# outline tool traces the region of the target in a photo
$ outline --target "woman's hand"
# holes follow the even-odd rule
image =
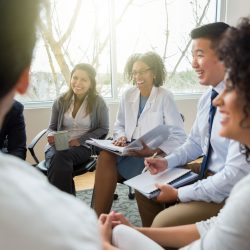
[[[113,212],[109,213],[111,214],[101,214],[99,218],[99,223],[101,234],[102,239],[104,243],[108,243],[111,244],[112,236],[112,226]]]
[[[127,218],[122,214],[121,213],[117,213],[113,212],[112,224],[114,228],[117,225],[122,224],[130,227],[135,228],[135,226],[129,222]]]
[[[69,146],[72,147],[76,147],[81,145],[78,139],[73,139],[69,141]]]
[[[127,138],[124,136],[121,137],[114,141],[113,142],[114,145],[117,146],[125,147],[127,144]]]
[[[48,133],[47,140],[50,145],[54,145],[55,141],[54,136],[55,135],[49,134]]]

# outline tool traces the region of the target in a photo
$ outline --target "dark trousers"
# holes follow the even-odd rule
[[[48,178],[51,184],[52,184],[61,190],[71,194],[75,195],[75,187],[73,178],[74,176],[74,172],[80,165],[85,163],[89,159],[91,155],[91,150],[83,146],[79,146],[77,147],[71,147],[70,149],[61,151],[56,151],[54,147],[52,147],[45,153],[46,159],[46,165],[48,168]]]

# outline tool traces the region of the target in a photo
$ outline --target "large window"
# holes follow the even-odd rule
[[[127,59],[133,53],[140,52],[155,51],[163,57],[168,73],[166,87],[178,94],[200,93],[202,90],[191,67],[191,41],[189,35],[191,29],[201,24],[216,21],[217,0],[81,0],[50,0],[46,8],[42,10],[38,33],[39,39],[35,51],[31,71],[31,83],[28,93],[24,96],[17,96],[18,99],[25,102],[44,101],[54,100],[60,94],[67,90],[71,70],[76,63],[85,62],[92,64],[97,70],[98,91],[105,97],[116,100],[130,84],[123,79],[123,69]]]

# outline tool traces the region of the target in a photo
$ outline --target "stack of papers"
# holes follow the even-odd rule
[[[128,155],[130,150],[139,150],[143,148],[142,141],[149,147],[153,149],[154,149],[160,146],[163,142],[167,140],[169,136],[169,128],[165,125],[159,125],[145,134],[139,138],[135,140],[130,143],[125,147],[116,146],[114,145],[112,140],[103,140],[95,139],[87,140],[86,143],[109,151],[113,153],[121,156]]]

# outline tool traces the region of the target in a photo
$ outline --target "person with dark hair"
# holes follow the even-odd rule
[[[26,137],[25,122],[23,113],[24,107],[21,103],[15,100],[10,110],[6,115],[2,126],[0,132],[0,148],[2,152],[10,154],[20,158],[24,160],[26,159]]]
[[[186,136],[184,131],[182,118],[177,108],[171,93],[166,89],[161,87],[165,81],[166,71],[162,58],[156,52],[148,52],[144,54],[134,54],[129,58],[125,67],[124,75],[128,80],[132,81],[135,86],[127,90],[122,96],[119,109],[114,127],[113,139],[116,146],[125,146],[127,142],[131,141],[138,138],[159,125],[165,125],[171,129],[171,133],[167,141],[164,142],[155,149],[148,147],[145,143],[143,149],[130,151],[128,156],[118,156],[108,151],[102,150],[98,158],[97,167],[95,178],[94,207],[97,214],[106,213],[110,211],[112,204],[114,191],[119,180],[125,180],[133,177],[141,173],[144,167],[144,157],[155,154],[153,153],[168,155],[177,147],[184,143]]]
[[[0,152],[0,234],[0,248],[6,250],[29,250],[33,249],[40,250],[60,250],[64,249],[71,250],[81,249],[102,250],[102,245],[98,223],[95,213],[85,204],[81,201],[72,196],[60,191],[48,182],[47,178],[41,173],[21,159]],[[5,116],[11,108],[13,104],[14,97],[16,93],[22,94],[26,92],[29,84],[29,70],[31,63],[33,50],[35,45],[37,26],[40,10],[44,3],[37,0],[10,0],[4,1],[0,0],[0,7],[1,12],[0,19],[0,88],[0,130],[3,124]]]
[[[92,138],[100,138],[108,134],[109,126],[108,109],[102,97],[97,94],[96,87],[96,73],[94,68],[88,64],[83,63],[81,64],[77,64],[72,71],[70,81],[70,86],[69,90],[55,101],[52,108],[52,113],[49,128],[49,132],[48,140],[49,146],[45,153],[46,159],[46,166],[48,169],[48,178],[50,182],[61,190],[75,195],[75,187],[73,177],[74,171],[79,164],[83,164],[89,160],[91,155],[91,149],[86,144],[86,140]],[[58,131],[63,131],[65,130],[69,132],[69,149],[65,150],[56,150],[53,132]]]
[[[212,100],[223,90],[225,70],[224,64],[219,59],[215,50],[223,35],[229,27],[227,24],[220,22],[204,25],[191,31],[191,36],[193,43],[192,51],[193,57],[192,66],[198,76],[200,84],[206,86],[210,86],[201,97],[198,103],[197,111],[197,115],[190,134],[183,145],[165,158],[145,158],[145,164],[153,175],[166,169],[184,165],[196,159],[202,155],[204,156],[201,164],[188,164],[186,166],[199,174],[199,180],[192,184],[176,189],[169,185],[156,184],[160,191],[159,195],[153,200],[148,199],[138,192],[136,194],[138,206],[142,220],[143,226],[162,227],[188,224],[207,219],[218,214],[230,192],[235,184],[250,172],[250,167],[245,161],[239,150],[238,143],[232,140],[218,136],[218,132],[220,128],[220,123],[221,115],[212,104]]]
[[[134,249],[140,249],[163,250],[161,246],[178,248],[183,247],[182,250],[217,249],[223,250],[232,249],[238,249],[245,250],[249,249],[250,241],[250,212],[249,208],[250,204],[249,196],[250,190],[250,174],[238,182],[232,190],[227,200],[225,205],[217,216],[206,221],[202,221],[195,224],[181,226],[161,228],[135,228],[120,214],[112,213],[109,215],[102,215],[99,220],[101,225],[103,238],[107,249],[121,249],[125,250]],[[221,125],[219,132],[220,136],[239,141],[237,146],[241,148],[242,154],[246,163],[243,167],[250,166],[250,88],[249,80],[250,76],[250,18],[243,18],[237,28],[230,28],[226,31],[222,41],[220,42],[218,50],[218,56],[222,59],[227,70],[225,88],[213,102],[218,108],[221,117],[220,121]],[[126,224],[117,226],[113,229],[112,238],[112,242],[116,247],[111,246],[111,232],[112,220],[114,224]],[[232,166],[237,169],[237,165]]]

